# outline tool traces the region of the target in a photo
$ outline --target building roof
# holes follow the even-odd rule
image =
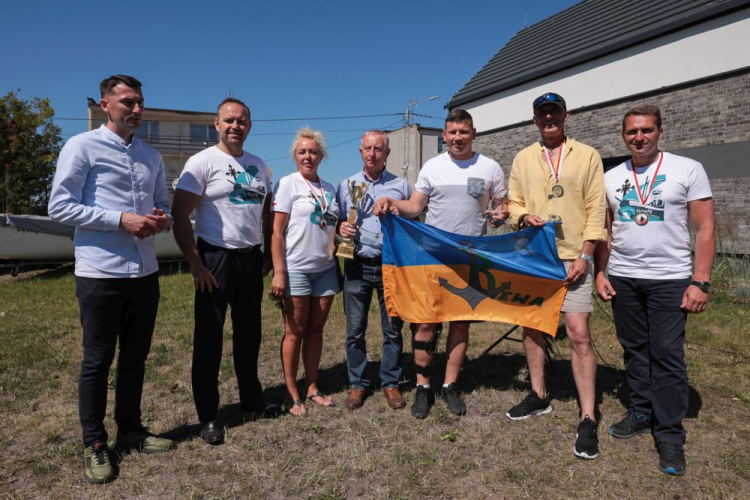
[[[452,97],[445,107],[452,108],[623,49],[664,35],[750,5],[750,0],[584,0],[559,13],[518,32],[467,84]]]

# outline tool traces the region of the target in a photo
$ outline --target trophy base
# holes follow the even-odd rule
[[[335,256],[348,259],[354,259],[354,253],[355,249],[353,244],[347,244],[343,241],[339,246]]]

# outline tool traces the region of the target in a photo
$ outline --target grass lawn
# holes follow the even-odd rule
[[[408,414],[413,395],[410,338],[406,334],[404,390],[408,409],[392,412],[379,389],[369,396],[362,409],[349,412],[342,403],[348,391],[344,346],[344,319],[338,295],[326,327],[320,384],[338,403],[334,409],[310,405],[306,418],[257,419],[240,409],[231,356],[231,328],[228,320],[220,378],[221,419],[227,427],[226,444],[211,448],[199,439],[190,378],[193,320],[192,280],[188,271],[163,265],[160,311],[148,362],[142,407],[144,424],[179,441],[176,451],[160,455],[131,454],[121,457],[116,480],[106,485],[89,485],[82,476],[80,430],[77,412],[77,375],[82,354],[81,336],[72,266],[0,280],[0,498],[469,498],[748,498],[750,494],[750,347],[748,332],[750,302],[718,290],[706,313],[689,318],[686,349],[690,376],[690,410],[686,422],[688,471],[685,477],[673,478],[658,471],[658,457],[650,436],[618,441],[607,435],[606,427],[622,418],[626,396],[621,348],[615,336],[608,305],[596,309],[591,325],[598,356],[597,398],[600,411],[600,458],[585,462],[573,456],[578,409],[570,367],[568,341],[557,341],[547,373],[553,413],[518,423],[506,419],[505,412],[528,392],[526,364],[519,343],[503,342],[486,356],[481,354],[508,326],[488,323],[473,325],[467,360],[460,382],[469,410],[464,418],[453,417],[439,399],[428,419],[419,422]],[[279,311],[266,299],[263,311],[264,337],[261,352],[261,378],[267,398],[281,403],[284,393],[278,350],[283,330]],[[377,380],[380,345],[377,312],[373,305],[368,336],[372,379]],[[433,385],[442,383],[445,339],[443,335]],[[115,434],[110,391],[106,425],[112,439]]]

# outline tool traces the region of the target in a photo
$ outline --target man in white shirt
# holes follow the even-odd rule
[[[195,320],[192,380],[195,403],[201,426],[200,437],[209,444],[221,444],[224,439],[223,429],[218,420],[219,397],[218,378],[222,354],[223,329],[227,308],[231,306],[233,333],[233,355],[242,408],[266,415],[279,413],[280,408],[264,400],[257,367],[261,337],[261,302],[263,290],[263,278],[271,269],[270,250],[270,198],[271,180],[270,169],[261,159],[243,150],[243,146],[252,126],[249,108],[240,100],[228,97],[218,107],[214,125],[219,135],[219,143],[191,157],[186,164],[175,190],[173,209],[175,220],[174,237],[190,266],[195,288]],[[195,209],[195,231],[188,217]]]
[[[607,244],[596,248],[596,291],[604,301],[611,300],[618,338],[623,347],[626,375],[631,392],[629,406],[624,419],[608,428],[614,438],[627,439],[643,433],[652,433],[660,456],[659,469],[670,475],[684,475],[686,467],[684,453],[685,431],[682,424],[688,408],[688,382],[684,350],[686,314],[703,312],[707,305],[711,271],[715,250],[713,198],[707,176],[701,164],[693,160],[659,151],[659,143],[663,134],[661,112],[657,106],[643,105],[627,111],[622,124],[622,137],[633,158],[606,172],[605,177],[608,204],[607,225],[609,236]],[[695,266],[692,270],[689,225],[693,226],[695,239]],[[608,276],[603,273],[608,266]]]
[[[504,208],[504,198],[506,190],[504,173],[497,162],[471,150],[476,133],[471,115],[464,110],[457,109],[450,112],[445,122],[443,138],[448,148],[446,152],[426,162],[419,174],[413,193],[407,201],[386,197],[377,200],[374,209],[375,215],[384,215],[389,211],[411,218],[416,218],[428,206],[426,223],[443,230],[467,236],[483,236],[486,231],[486,216],[490,216],[495,223],[502,223],[508,215]],[[417,388],[411,412],[414,417],[420,419],[426,418],[434,401],[434,395],[430,386],[430,378],[437,339],[435,332],[438,323],[419,324],[412,341],[415,369],[417,373]],[[469,321],[452,321],[450,325],[446,346],[447,364],[442,394],[450,411],[457,415],[465,415],[466,406],[459,393],[456,384],[465,356],[469,335]]]
[[[119,340],[119,353],[115,377],[115,419],[118,428],[117,447],[155,453],[173,449],[173,441],[152,435],[141,423],[141,401],[146,359],[150,349],[159,300],[158,266],[153,236],[171,226],[171,217],[168,212],[168,196],[162,160],[158,152],[134,136],[141,123],[144,103],[140,82],[131,76],[114,75],[102,81],[100,106],[107,116],[107,123],[99,128],[73,137],[64,146],[59,157],[48,208],[50,219],[77,227],[74,236],[76,288],[83,331],[83,355],[79,383],[79,415],[83,430],[84,454],[84,477],[91,483],[105,483],[114,477],[107,444],[108,437],[104,426],[109,372]]]

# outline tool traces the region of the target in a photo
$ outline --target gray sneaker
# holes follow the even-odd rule
[[[126,433],[118,432],[116,443],[116,447],[126,451],[136,450],[148,454],[160,453],[169,451],[175,448],[175,443],[169,439],[155,436],[144,427],[139,428]]]
[[[109,457],[108,445],[104,442],[100,442],[85,448],[83,456],[84,470],[84,474],[87,481],[96,484],[104,483],[111,480],[114,476],[114,472]]]

